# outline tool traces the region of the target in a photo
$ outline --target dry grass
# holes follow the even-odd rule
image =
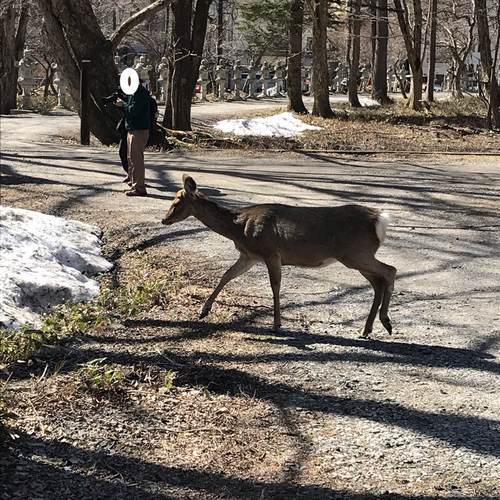
[[[459,100],[436,102],[431,107],[420,112],[413,111],[400,102],[384,107],[366,107],[351,109],[348,104],[336,104],[334,109],[336,116],[330,120],[308,115],[300,117],[307,123],[321,127],[321,131],[309,131],[293,139],[260,137],[238,137],[213,131],[214,141],[199,140],[199,147],[216,147],[250,149],[319,150],[374,152],[400,151],[431,152],[443,151],[456,152],[500,152],[500,134],[484,130],[484,105],[478,98],[469,97]],[[248,117],[269,115],[284,111],[282,107],[253,114]]]

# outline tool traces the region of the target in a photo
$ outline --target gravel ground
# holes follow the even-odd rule
[[[125,199],[115,151],[48,144],[45,139],[21,138],[18,118],[2,121],[2,184],[2,203],[99,223],[104,230],[107,250],[119,260],[118,280],[160,275],[171,268],[182,268],[181,286],[166,309],[155,308],[116,327],[82,336],[43,351],[33,361],[3,369],[8,406],[16,415],[11,428],[19,437],[0,453],[0,498],[496,498],[500,496],[499,347],[500,319],[499,157],[352,158],[316,155],[148,154],[150,198]],[[378,258],[399,268],[391,311],[396,334],[389,338],[378,323],[371,341],[358,338],[371,302],[371,291],[360,275],[339,265],[319,270],[287,268],[283,278],[283,333],[271,334],[271,294],[264,269],[259,266],[226,287],[209,318],[201,323],[196,318],[207,295],[236,256],[232,243],[210,232],[193,220],[166,229],[157,223],[186,170],[209,195],[227,204],[279,201],[297,205],[320,205],[356,202],[385,208],[395,218]],[[78,384],[80,364],[99,357],[124,370],[130,383],[117,395],[87,393]],[[169,370],[175,372],[174,387],[166,392],[157,381]]]

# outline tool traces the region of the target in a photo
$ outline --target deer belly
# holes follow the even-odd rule
[[[282,259],[282,265],[287,265],[300,267],[315,268],[319,268],[326,267],[338,260],[334,258],[327,258],[319,260],[299,259],[289,258],[287,259]]]

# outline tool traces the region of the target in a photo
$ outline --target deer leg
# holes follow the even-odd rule
[[[355,257],[351,256],[347,259],[337,259],[349,268],[356,269],[368,279],[374,288],[375,292],[374,301],[367,320],[363,334],[366,338],[371,333],[373,325],[374,318],[381,303],[379,319],[389,334],[392,334],[392,326],[391,321],[388,315],[388,310],[392,292],[393,291],[396,268],[377,260],[374,255],[365,253]],[[379,293],[370,279],[376,279],[380,284],[380,291]]]
[[[256,262],[244,254],[240,254],[240,256],[236,262],[224,273],[219,283],[205,303],[200,315],[200,319],[206,317],[209,313],[216,298],[227,283],[249,270]]]
[[[379,315],[380,320],[384,327],[391,336],[392,332],[392,325],[391,320],[388,314],[388,311],[392,293],[394,288],[394,284],[396,273],[397,271],[395,267],[382,263],[385,269],[384,277],[385,283],[384,293]]]
[[[280,306],[280,296],[281,274],[281,260],[279,256],[277,256],[272,258],[265,261],[267,266],[272,290],[273,294],[274,314],[274,326],[273,331],[278,332],[281,325]]]
[[[374,292],[374,297],[372,305],[367,319],[365,325],[362,337],[367,338],[372,333],[374,321],[384,295],[384,282],[380,278],[375,275],[361,271],[360,271],[363,276],[369,281],[373,288]]]

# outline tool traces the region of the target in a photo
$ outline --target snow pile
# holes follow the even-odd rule
[[[48,312],[51,306],[68,301],[74,302],[90,300],[99,293],[99,283],[88,277],[112,269],[112,264],[100,256],[99,228],[79,222],[47,215],[34,211],[0,206],[0,325],[15,328],[25,323],[39,324],[40,314]]]
[[[290,138],[300,134],[307,130],[319,130],[320,127],[309,125],[296,118],[291,112],[286,112],[280,114],[261,118],[225,120],[217,122],[214,126],[217,129],[227,133],[232,133],[239,136],[257,136],[280,137]]]
[[[359,100],[361,105],[365,107],[376,107],[380,106],[380,103],[377,101],[369,97],[363,96],[358,96]]]

